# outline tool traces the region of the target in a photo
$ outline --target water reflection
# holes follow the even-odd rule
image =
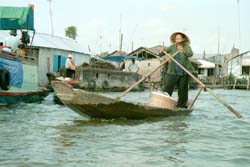
[[[131,127],[142,124],[155,122],[160,120],[162,119],[151,118],[153,119],[137,120],[118,119],[108,120],[103,119],[79,120],[72,120],[72,124],[54,126],[53,128],[57,129],[57,131],[58,135],[54,138],[59,144],[60,145],[64,147],[68,147],[73,145],[76,143],[71,141],[77,139],[85,138],[85,137],[89,139],[95,140],[95,138],[102,138],[106,136],[101,136],[100,132],[104,132],[99,130],[102,129],[107,129],[114,128],[114,126],[122,126]],[[90,129],[93,129],[93,133],[96,135],[92,135],[86,136],[86,134],[89,134]]]
[[[128,157],[132,154],[136,154],[136,157],[140,159],[149,159],[140,163],[151,164],[158,164],[167,160],[169,164],[183,164],[185,161],[183,157],[187,155],[186,146],[188,143],[187,136],[188,126],[187,122],[188,116],[184,116],[182,117],[156,118],[151,118],[143,120],[128,120],[124,119],[106,120],[99,119],[89,120],[72,120],[72,123],[65,125],[65,124],[52,127],[58,131],[56,131],[57,135],[53,138],[56,146],[54,152],[60,153],[69,154],[68,150],[77,150],[82,147],[83,158],[90,159],[96,158],[97,155],[92,153],[97,152],[108,157],[113,160],[116,156],[123,155]],[[150,157],[158,157],[151,160]],[[110,155],[110,151],[115,154]]]
[[[161,127],[162,133],[164,132],[165,136],[164,143],[162,147],[166,149],[167,150],[163,156],[163,158],[171,162],[173,162],[174,165],[179,165],[184,163],[185,161],[184,157],[187,155],[187,150],[186,146],[188,143],[187,134],[188,136],[188,127],[189,129],[187,122],[188,117],[172,117],[166,122]]]

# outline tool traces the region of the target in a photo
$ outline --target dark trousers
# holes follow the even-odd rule
[[[75,74],[75,70],[70,69],[66,69],[66,77],[68,77],[73,78]]]
[[[182,76],[167,74],[164,81],[164,91],[168,93],[171,97],[174,89],[176,85],[178,89],[178,98],[177,107],[181,107],[183,108],[187,107],[188,95],[188,82],[189,78],[188,75],[184,75]]]

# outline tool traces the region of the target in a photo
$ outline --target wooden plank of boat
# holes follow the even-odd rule
[[[170,116],[187,115],[193,111],[193,109],[173,108],[157,107],[153,105],[143,104],[135,104],[122,101],[117,101],[114,99],[98,94],[78,89],[74,89],[69,85],[63,82],[59,81],[52,82],[52,86],[60,100],[67,106],[73,110],[81,115],[86,116],[93,118],[103,118],[107,119],[120,118],[137,119],[141,119],[149,117],[165,117]]]

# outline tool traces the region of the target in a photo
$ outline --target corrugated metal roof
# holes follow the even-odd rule
[[[148,52],[154,56],[156,58],[158,58],[159,57],[157,53],[156,53],[152,50],[146,47],[140,47],[135,50],[129,53],[128,55],[131,56],[137,52],[140,53],[144,51]]]
[[[197,61],[201,63],[201,65],[199,65],[199,68],[215,68],[215,64],[211,62],[204,60],[198,59]]]
[[[151,51],[158,55],[159,55],[162,48],[165,47],[163,48],[167,49],[167,47],[162,45],[159,45],[149,48]]]
[[[70,38],[65,37],[53,36],[48,34],[40,33],[35,33],[35,36],[33,41],[32,46],[48,48],[51,48],[64,50],[81,53],[85,53],[83,47],[78,43],[74,40]],[[0,41],[2,41],[9,35],[9,31],[0,31]],[[31,32],[30,34],[31,38],[33,34]]]

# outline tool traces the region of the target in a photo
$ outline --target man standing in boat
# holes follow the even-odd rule
[[[176,85],[178,89],[178,98],[177,107],[184,108],[188,107],[187,106],[188,96],[188,83],[189,77],[187,73],[183,70],[176,64],[174,62],[170,61],[167,66],[167,74],[165,78],[164,76],[164,91],[168,93],[171,96]],[[168,49],[162,48],[161,50],[161,54],[164,50],[168,53],[172,55],[176,52],[179,51],[179,52],[174,58],[188,70],[190,71],[194,71],[194,69],[189,59],[193,54],[193,52],[190,46],[190,41],[188,37],[188,36],[181,32],[176,32],[171,35],[170,40],[172,44],[172,45],[167,48]]]
[[[10,36],[6,38],[3,44],[4,44],[4,46],[10,47],[12,50],[12,52],[16,53],[19,48],[18,47],[21,43],[21,41],[19,37],[17,35],[17,30],[11,30],[10,32]]]
[[[65,65],[66,71],[66,77],[68,77],[72,78],[75,73],[75,66],[72,59],[73,59],[73,57],[70,53],[67,57]]]

